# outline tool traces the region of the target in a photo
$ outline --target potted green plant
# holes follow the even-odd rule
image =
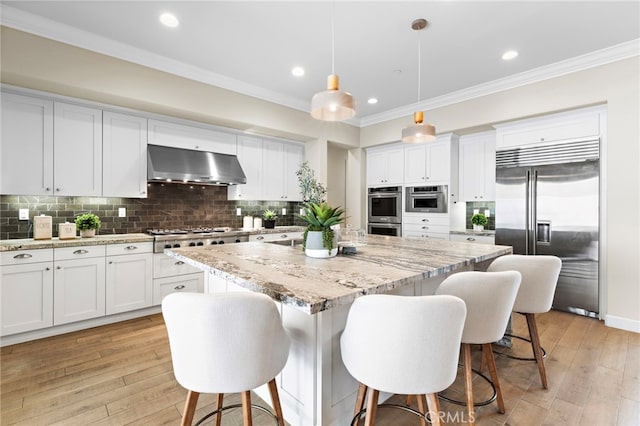
[[[277,214],[273,211],[268,209],[263,212],[262,218],[263,216],[264,225],[265,229],[274,229],[275,227],[275,223],[277,218]]]
[[[101,222],[98,216],[94,214],[90,213],[85,213],[80,215],[75,218],[76,229],[80,231],[80,236],[84,238],[90,237],[94,237],[96,232],[101,226]]]
[[[488,224],[488,220],[486,216],[481,213],[477,213],[471,216],[471,224],[472,222],[474,231],[483,231],[485,226]]]
[[[334,208],[325,203],[316,203],[310,202],[305,204],[304,215],[298,215],[307,225],[303,237],[303,249],[308,257],[322,258],[335,257],[338,251],[335,233],[331,226],[342,224],[345,219],[344,214],[344,210],[339,207]]]

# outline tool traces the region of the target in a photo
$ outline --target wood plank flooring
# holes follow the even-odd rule
[[[0,352],[1,379],[0,424],[5,425],[179,425],[186,392],[174,379],[167,337],[162,318],[160,314],[2,348]],[[640,334],[604,327],[603,322],[552,310],[538,317],[539,333],[548,355],[546,361],[549,389],[542,389],[535,364],[496,356],[507,412],[501,415],[494,404],[476,409],[477,425],[609,425],[632,426],[640,425]],[[378,425],[418,425],[420,420],[400,411],[382,408],[378,410]],[[464,407],[441,401],[445,424],[462,425],[466,420]],[[202,395],[196,414],[197,419],[213,410],[216,395]],[[446,395],[463,400],[464,385],[460,374]],[[240,410],[232,410],[223,415],[223,425],[242,425]],[[515,314],[513,325],[515,334],[526,335],[526,324],[523,317]],[[489,387],[476,377],[473,391],[480,399],[489,392]],[[256,410],[254,425],[273,425],[271,419]],[[528,357],[528,344],[516,342],[513,351]],[[391,402],[403,404],[406,397],[396,394]],[[227,402],[239,403],[239,395],[230,395]],[[474,351],[475,367],[479,366],[479,351]]]

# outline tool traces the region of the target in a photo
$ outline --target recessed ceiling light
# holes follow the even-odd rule
[[[518,52],[514,50],[508,50],[510,51],[506,51],[502,56],[502,59],[505,60],[511,60],[517,57],[518,56]]]
[[[177,27],[179,24],[179,22],[175,15],[171,13],[164,13],[160,15],[159,19],[162,24],[168,27],[173,28]]]
[[[367,104],[376,104],[378,103],[378,99],[373,97],[371,98],[369,98],[367,102],[369,103]]]
[[[298,77],[303,76],[305,73],[305,69],[299,66],[295,66],[291,71],[292,75]]]

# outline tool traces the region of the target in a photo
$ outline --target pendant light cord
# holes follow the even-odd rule
[[[417,107],[420,108],[421,88],[421,31],[418,31],[418,103]]]
[[[331,28],[331,35],[332,53],[331,51],[332,59],[332,70],[331,74],[334,75],[335,73],[335,1],[333,1],[332,4]]]

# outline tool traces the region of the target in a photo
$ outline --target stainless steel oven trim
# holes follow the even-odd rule
[[[398,231],[398,236],[402,236],[402,225],[399,223],[368,223],[367,228],[367,233],[371,235],[371,228],[373,227],[391,229],[397,229]]]
[[[447,185],[427,186],[421,185],[423,186],[414,186],[406,187],[406,193],[405,212],[412,213],[418,212],[421,213],[448,213],[448,189]],[[413,207],[413,200],[420,198],[435,198],[439,200],[438,207],[432,208],[417,208]],[[415,191],[416,188],[424,188],[422,187],[434,188],[434,190],[426,191],[423,192]]]
[[[402,187],[379,188],[369,188],[367,196],[367,210],[368,222],[375,223],[380,223],[401,224],[402,220]],[[397,216],[376,216],[372,215],[371,202],[374,199],[379,199],[382,198],[395,198],[396,202],[396,208]],[[397,190],[392,190],[394,188]]]

